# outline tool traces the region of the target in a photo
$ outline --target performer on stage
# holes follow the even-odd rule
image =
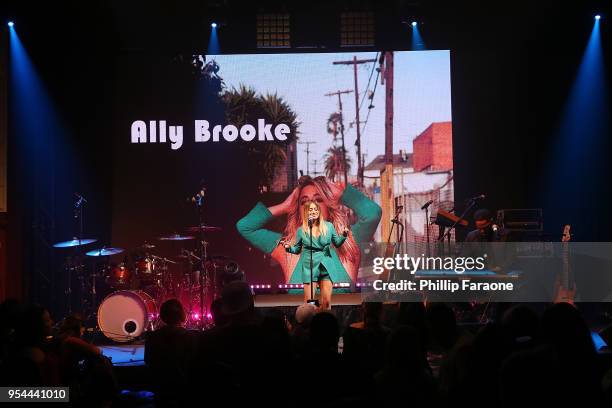
[[[323,309],[329,309],[331,304],[332,282],[338,280],[345,272],[341,263],[331,246],[332,242],[335,247],[342,247],[348,235],[349,231],[345,226],[342,232],[342,236],[338,235],[333,224],[325,220],[321,214],[320,206],[314,201],[306,201],[302,207],[302,216],[303,224],[297,232],[294,246],[284,241],[283,245],[288,253],[301,254],[294,273],[301,273],[304,290],[304,298],[306,303],[311,298],[311,283],[320,287],[320,304]]]
[[[465,238],[465,242],[494,242],[505,241],[507,234],[493,223],[493,219],[490,210],[483,208],[474,212],[474,218],[476,229],[470,232]]]
[[[260,202],[244,217],[237,224],[237,228],[241,235],[257,248],[272,256],[280,265],[284,273],[286,282],[294,284],[304,283],[301,269],[296,268],[301,256],[289,253],[279,243],[284,242],[293,243],[304,223],[302,209],[306,202],[313,201],[318,204],[322,218],[332,224],[336,231],[343,231],[349,226],[349,212],[347,208],[352,209],[357,219],[351,227],[344,243],[339,248],[331,249],[332,257],[337,257],[341,267],[335,267],[334,276],[329,275],[332,283],[352,283],[356,279],[361,257],[359,244],[370,241],[378,225],[382,212],[380,206],[351,185],[345,186],[330,181],[323,177],[312,178],[305,175],[298,180],[298,185],[282,203],[268,207]],[[287,215],[287,226],[282,234],[263,228],[273,218]]]
[[[474,218],[476,229],[472,231],[466,236],[463,251],[463,256],[480,257],[487,253],[486,267],[496,273],[505,273],[514,260],[515,256],[514,251],[514,246],[509,244],[491,244],[496,243],[507,242],[508,238],[508,233],[503,228],[499,227],[493,223],[493,218],[489,210],[484,208],[475,211]]]

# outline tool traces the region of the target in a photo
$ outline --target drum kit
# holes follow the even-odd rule
[[[146,242],[131,251],[113,247],[101,247],[83,252],[85,247],[99,241],[94,238],[83,238],[82,208],[87,201],[81,195],[75,206],[75,217],[80,220],[79,238],[53,244],[55,248],[73,250],[64,263],[68,284],[65,292],[68,304],[68,314],[72,313],[72,279],[74,273],[80,283],[80,311],[90,320],[96,322],[98,330],[109,339],[118,342],[128,342],[136,339],[148,330],[153,330],[160,325],[159,308],[164,301],[170,298],[178,298],[183,305],[187,316],[186,327],[194,329],[203,329],[211,326],[212,316],[207,311],[217,295],[222,273],[227,269],[232,269],[234,264],[224,256],[209,256],[205,234],[222,231],[219,227],[204,225],[202,211],[204,192],[203,188],[193,200],[200,212],[200,222],[198,226],[186,228],[184,234],[177,233],[156,238],[157,244]],[[158,247],[170,242],[174,251],[179,253],[169,258],[159,255]],[[98,280],[103,280],[110,291],[101,302],[97,304]],[[91,259],[93,267],[85,268],[84,259]],[[111,262],[118,255],[124,256],[120,262]]]

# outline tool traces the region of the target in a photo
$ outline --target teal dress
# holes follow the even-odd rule
[[[310,283],[312,277],[312,281],[317,282],[321,280],[330,280],[333,282],[341,282],[350,280],[344,267],[335,252],[331,249],[332,242],[335,247],[340,247],[347,238],[344,236],[339,236],[331,222],[325,221],[328,230],[325,235],[321,234],[315,237],[311,237],[309,232],[304,232],[302,228],[298,229],[296,235],[296,243],[286,250],[293,254],[301,254],[289,283]]]
[[[357,222],[350,227],[353,237],[358,244],[369,242],[376,230],[382,214],[381,207],[358,190],[349,184],[341,195],[341,203],[354,211],[357,218]],[[267,254],[271,254],[278,244],[282,236],[281,233],[266,229],[265,225],[274,218],[264,203],[259,202],[248,214],[238,221],[236,225],[240,234],[255,247]],[[332,281],[340,283],[352,283],[350,277],[340,262],[334,249],[330,245],[329,250],[332,258],[338,261],[334,268],[326,269]],[[303,283],[303,273],[299,261],[290,278],[289,283]],[[304,258],[303,254],[300,258]],[[308,275],[308,283],[310,278]]]

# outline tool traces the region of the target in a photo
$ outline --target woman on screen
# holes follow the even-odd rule
[[[298,231],[304,224],[302,209],[306,202],[314,201],[319,207],[321,218],[333,226],[336,231],[343,231],[349,227],[347,207],[353,210],[358,221],[350,227],[350,231],[344,242],[338,248],[330,248],[330,256],[339,261],[329,280],[322,281],[329,294],[326,299],[321,298],[321,306],[329,309],[332,283],[353,283],[356,279],[361,257],[359,244],[371,240],[381,218],[381,208],[351,185],[345,186],[328,181],[325,177],[312,178],[306,175],[298,180],[298,185],[282,203],[268,207],[260,202],[244,217],[237,224],[238,232],[254,246],[272,256],[281,265],[286,281],[291,284],[310,283],[310,276],[305,282],[302,270],[296,268],[300,259],[300,255],[289,253],[279,243],[287,243],[295,245]],[[265,226],[272,218],[287,215],[287,223],[283,234],[265,229]],[[310,287],[304,286],[304,301],[310,300]]]

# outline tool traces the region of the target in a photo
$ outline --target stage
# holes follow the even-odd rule
[[[101,349],[103,354],[111,359],[114,367],[135,367],[144,365],[144,339],[139,339],[129,343],[116,343],[110,341],[101,335],[95,341]],[[259,294],[255,296],[255,306],[261,314],[265,314],[269,309],[279,308],[292,321],[296,308],[303,303],[303,294]],[[341,323],[346,324],[348,318],[357,319],[359,315],[360,306],[362,302],[361,294],[356,293],[333,294],[333,304],[332,311],[341,321]]]
[[[296,307],[302,304],[304,298],[303,294],[259,294],[255,296],[255,307],[258,308],[283,307]],[[360,305],[362,302],[362,295],[359,293],[340,293],[338,294],[334,294],[332,300],[334,306],[349,306]]]

